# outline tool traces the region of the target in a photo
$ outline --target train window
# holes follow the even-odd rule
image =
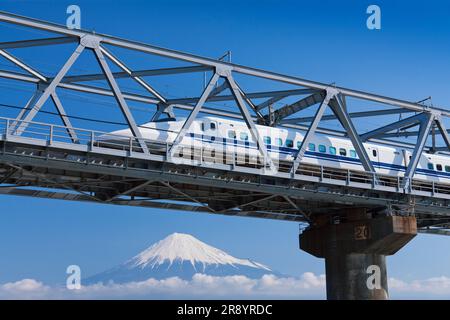
[[[210,128],[211,130],[215,130],[216,128],[216,123],[212,122],[210,124]]]
[[[297,141],[297,149],[300,149],[302,142],[303,141]]]
[[[276,138],[275,141],[276,141],[276,145],[278,146],[282,146],[283,144],[283,142],[281,138]]]
[[[314,143],[309,143],[308,148],[309,151],[315,151],[316,147]]]
[[[246,141],[247,141],[249,137],[248,138],[248,133],[244,132],[241,132],[240,135],[240,139]]]
[[[342,156],[346,156],[347,154],[347,152],[345,148],[340,148],[339,150],[339,154]]]
[[[336,148],[334,147],[329,147],[329,150],[330,154],[335,155],[336,155]]]
[[[205,131],[205,126],[203,122],[201,124],[201,131]]]
[[[285,147],[292,148],[294,143],[293,144],[293,140],[289,139],[287,139],[285,145],[287,146]]]
[[[236,131],[232,130],[231,130],[229,131],[228,132],[228,138],[232,139],[236,139]]]
[[[271,145],[271,137],[267,136],[264,136],[264,140],[263,138],[265,144],[267,145]]]
[[[355,158],[357,157],[356,151],[354,150],[350,150],[350,157]]]
[[[432,163],[428,163],[427,167],[428,167],[429,170],[434,170],[434,164]]]
[[[325,153],[326,152],[326,148],[325,145],[319,145],[318,149],[319,151],[320,152]]]
[[[437,164],[436,167],[438,171],[442,171],[443,169],[442,165],[441,164]]]
[[[446,165],[445,167],[445,171],[448,172],[450,172],[450,166]]]
[[[372,152],[373,156],[376,157],[377,157],[377,150],[373,149]]]

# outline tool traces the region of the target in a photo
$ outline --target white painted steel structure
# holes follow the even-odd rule
[[[70,30],[60,25],[0,11],[0,22],[44,31],[58,35],[46,38],[0,42],[0,55],[24,71],[0,70],[0,78],[36,85],[36,91],[14,120],[6,117],[0,119],[2,153],[0,153],[2,193],[169,208],[227,214],[309,221],[312,214],[325,214],[351,206],[363,206],[381,214],[416,214],[419,220],[419,227],[428,232],[445,233],[450,219],[450,193],[447,189],[447,156],[450,140],[445,124],[450,114],[448,110],[333,85],[316,82],[225,62],[82,30]],[[128,127],[125,131],[110,133],[74,127],[59,95],[60,91],[81,92],[98,96],[114,97]],[[233,148],[229,161],[221,163],[205,157],[205,142],[192,149],[187,162],[180,163],[179,151],[184,139],[192,133],[200,134],[201,119],[234,124],[247,134],[246,139],[227,137],[235,141],[251,142],[256,161],[240,161],[239,148]],[[14,49],[74,44],[76,46],[61,68],[54,74],[46,74],[10,53]],[[153,77],[196,73],[210,72],[210,80],[197,97],[169,98],[152,84]],[[188,114],[170,139],[147,137],[145,125],[139,125],[128,106],[133,101],[148,104],[152,122],[177,116],[180,111]],[[114,47],[175,60],[190,65],[138,70],[133,70],[114,53]],[[86,50],[94,54],[102,73],[72,75],[67,73]],[[404,114],[403,119],[384,124],[368,132],[359,133],[354,119]],[[36,122],[35,118],[50,98],[64,126]],[[274,83],[272,90],[245,91],[238,80],[240,76]],[[122,78],[131,79],[146,91],[146,95],[123,91],[117,80]],[[262,127],[280,133],[283,146],[269,147]],[[351,100],[371,102],[382,108],[350,112]],[[337,120],[344,130],[339,131],[319,126],[322,122]],[[292,149],[287,158],[271,156],[276,147]],[[235,111],[218,108],[212,103],[234,101]],[[380,163],[402,166],[401,175],[380,167]],[[337,165],[329,156],[341,156],[347,163],[357,159],[358,164]],[[108,88],[86,84],[97,80],[106,80]],[[304,110],[316,107],[314,116],[297,116]],[[393,139],[404,136],[417,137],[416,143]],[[322,154],[322,159],[311,161],[313,153]],[[275,108],[275,103],[290,100],[281,107]],[[326,151],[311,150],[311,144]],[[292,147],[285,144],[292,139]],[[279,90],[279,85],[290,86]],[[333,114],[325,114],[329,108]]]

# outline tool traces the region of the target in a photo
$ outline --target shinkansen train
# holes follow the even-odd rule
[[[224,152],[231,151],[238,155],[245,155],[249,161],[254,160],[259,156],[257,145],[245,123],[216,117],[203,117],[195,120],[182,141],[182,147],[197,148],[207,148],[215,152]],[[357,171],[365,171],[350,140],[346,138],[316,133],[308,144],[306,152],[300,163],[306,164]],[[379,143],[365,142],[364,146],[377,173],[396,177],[403,176],[409,163],[413,150]],[[294,160],[305,134],[294,129],[277,128],[255,125],[267,148],[269,156],[278,161],[290,161]],[[422,153],[413,179],[450,184],[450,157],[445,155]],[[141,133],[148,143],[169,144],[173,142],[184,124],[184,119],[150,122],[140,126]],[[132,137],[130,129],[125,129],[112,132],[101,140],[121,142],[119,136]]]

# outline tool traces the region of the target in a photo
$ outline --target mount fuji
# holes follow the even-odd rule
[[[199,273],[216,276],[244,275],[249,278],[259,278],[266,274],[278,274],[265,265],[246,259],[240,259],[232,256],[223,251],[209,245],[188,234],[174,233],[161,240],[124,263],[111,269],[87,278],[84,280],[84,284],[107,283],[123,283],[144,281],[151,278],[158,279],[163,279],[175,276],[186,280],[190,280],[194,274]]]

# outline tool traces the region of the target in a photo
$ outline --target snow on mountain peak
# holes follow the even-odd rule
[[[208,245],[189,234],[178,233],[174,233],[154,244],[131,259],[128,263],[135,267],[139,267],[144,268],[148,266],[152,267],[168,262],[172,263],[177,260],[184,261],[188,261],[194,266],[199,263],[204,266],[209,264],[220,265],[242,265],[265,270],[270,271],[272,270],[266,266],[246,259],[239,259],[232,256],[223,251]]]
[[[278,274],[266,266],[247,259],[240,259],[232,256],[223,251],[209,245],[188,234],[174,233],[161,240],[127,261],[103,272],[94,275],[85,279],[85,283],[107,283],[111,282],[118,283],[140,282],[150,279],[166,279],[172,277],[178,277],[185,280],[191,280],[194,275],[198,273],[214,276],[224,276],[243,275],[252,279],[258,279],[267,274]]]

